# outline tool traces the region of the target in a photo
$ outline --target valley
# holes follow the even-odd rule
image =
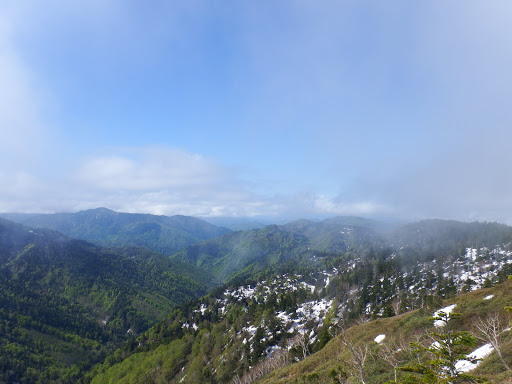
[[[0,259],[0,384],[512,384],[512,177],[512,75],[512,2],[508,1],[184,1],[30,1],[0,0]]]
[[[0,334],[4,382],[70,382],[271,383],[277,382],[356,383],[364,380],[351,363],[352,348],[366,348],[372,362],[363,369],[365,383],[378,383],[421,376],[387,366],[376,357],[387,344],[399,340],[406,345],[431,328],[434,312],[453,302],[462,314],[457,326],[475,334],[471,319],[496,311],[505,319],[505,307],[512,305],[508,276],[512,274],[512,228],[498,223],[466,223],[442,220],[428,220],[399,226],[353,217],[340,217],[317,222],[302,220],[283,225],[233,232],[220,228],[220,235],[199,240],[166,257],[142,247],[105,248],[68,237],[47,229],[26,227],[6,220],[1,221],[0,244],[3,299]],[[90,214],[80,213],[85,220],[66,224],[83,229],[85,223],[95,233],[108,233],[105,227],[112,228],[112,222],[99,215],[95,223]],[[493,363],[496,354],[492,354],[474,371],[487,378],[508,377],[506,370]],[[412,362],[401,356],[401,366]],[[431,352],[423,350],[422,359]]]

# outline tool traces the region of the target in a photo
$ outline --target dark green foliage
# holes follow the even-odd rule
[[[269,347],[278,345],[283,346],[290,342],[286,330],[291,325],[282,323],[276,314],[280,305],[279,300],[265,299],[266,291],[262,289],[256,290],[253,297],[240,299],[223,295],[225,288],[203,298],[198,302],[187,305],[173,311],[166,319],[138,337],[136,341],[139,345],[123,359],[107,359],[104,364],[97,366],[88,376],[93,383],[116,382],[121,379],[126,382],[134,381],[139,382],[137,378],[145,372],[151,371],[156,372],[153,381],[179,381],[183,379],[182,383],[229,383],[231,379],[237,375],[241,377],[248,371],[249,367],[258,365],[263,358],[270,356]],[[308,289],[301,288],[287,292],[291,302],[298,303],[311,300],[312,296]],[[227,299],[227,305],[221,310],[218,305],[218,298]],[[188,344],[189,346],[178,351],[178,346]],[[121,351],[114,356],[121,357]]]
[[[470,333],[466,331],[457,331],[453,329],[453,323],[460,319],[461,313],[455,313],[447,314],[441,311],[431,320],[444,322],[445,326],[434,332],[429,332],[430,338],[426,346],[418,342],[411,343],[415,352],[420,356],[427,354],[425,360],[399,368],[406,372],[410,372],[414,375],[407,375],[403,382],[410,382],[411,378],[416,377],[417,382],[434,384],[439,383],[455,384],[460,383],[481,383],[486,381],[469,374],[460,372],[456,367],[457,360],[467,360],[474,363],[476,359],[469,358],[467,355],[476,344],[476,338]]]
[[[178,215],[169,217],[144,214],[119,213],[103,208],[99,208],[75,213],[65,213],[25,216],[21,215],[9,216],[23,224],[34,227],[53,229],[72,237],[88,241],[101,246],[140,246],[166,255],[170,255],[192,244],[228,233],[228,229],[215,226],[203,220],[191,217]]]
[[[300,260],[306,254],[310,254],[307,249],[307,238],[276,226],[268,226],[264,229],[230,233],[219,238],[206,241],[189,247],[173,256],[174,259],[188,262],[212,272],[219,281],[241,281],[263,275],[265,271],[271,269],[273,273],[286,269],[287,263]]]
[[[346,371],[341,366],[337,369],[339,370],[333,369],[330,371],[329,376],[334,384],[345,384],[348,378],[348,375]]]
[[[41,229],[30,230],[19,225],[0,219],[0,370],[8,375],[0,380],[30,382],[57,380],[64,382],[75,382],[86,369],[103,358],[116,347],[133,335],[145,330],[160,319],[174,307],[206,293],[212,280],[208,274],[190,266],[140,248],[106,249],[66,237],[56,232]]]

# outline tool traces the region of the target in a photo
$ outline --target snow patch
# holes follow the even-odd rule
[[[386,337],[386,335],[382,334],[379,335],[374,338],[374,341],[379,344],[383,342]]]
[[[468,248],[466,248],[466,253],[465,257],[474,261],[476,260],[478,253],[478,249]]]
[[[315,286],[304,282],[301,282],[301,286],[302,284],[305,288],[309,288],[313,294],[315,290]]]
[[[490,343],[489,343],[482,346],[470,353],[467,357],[471,359],[483,359],[492,353],[494,349]],[[467,372],[476,368],[482,360],[479,360],[473,363],[473,362],[466,360],[460,360],[455,364],[455,368],[460,372]]]
[[[431,348],[439,350],[440,348],[441,350],[441,345],[438,341],[434,341],[431,345]]]
[[[452,305],[446,307],[439,310],[434,313],[433,317],[438,317],[441,311],[442,312],[443,312],[449,316],[450,314],[456,306],[456,304],[452,304]],[[434,326],[437,327],[442,327],[446,325],[446,322],[443,320],[435,320],[434,322]]]

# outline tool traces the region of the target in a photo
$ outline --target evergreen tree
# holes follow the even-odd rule
[[[466,360],[474,363],[478,359],[467,357],[468,350],[475,345],[476,339],[473,335],[465,331],[456,331],[451,328],[448,323],[453,320],[460,319],[461,314],[457,313],[448,314],[441,311],[431,320],[440,321],[445,324],[440,331],[428,333],[430,341],[427,345],[423,345],[417,342],[411,344],[416,353],[420,354],[427,354],[428,360],[398,368],[403,371],[412,373],[414,375],[408,375],[399,382],[406,383],[450,384],[467,383],[481,383],[486,382],[482,379],[460,371],[455,367],[458,360]]]

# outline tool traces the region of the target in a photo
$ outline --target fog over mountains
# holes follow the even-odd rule
[[[512,2],[503,0],[406,1],[172,1],[52,0],[47,2],[0,0],[0,226],[0,384],[170,383],[175,384],[311,384],[512,383],[511,299],[512,295],[512,150],[512,43]]]

